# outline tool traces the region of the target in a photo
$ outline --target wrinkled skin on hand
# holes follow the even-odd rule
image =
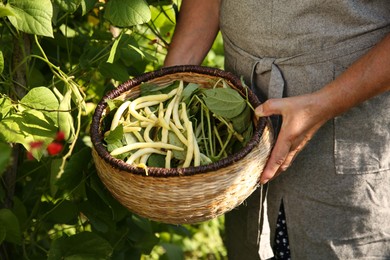
[[[281,115],[283,119],[282,125],[274,147],[260,179],[260,183],[263,184],[274,178],[287,169],[292,163],[295,158],[324,123],[330,118],[326,116],[326,107],[321,106],[316,94],[309,94],[301,96],[277,99],[271,99],[256,108],[255,112],[257,116]]]

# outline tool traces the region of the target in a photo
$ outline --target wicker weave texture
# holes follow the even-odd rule
[[[102,145],[102,118],[107,111],[107,107],[103,100],[96,110],[91,128],[93,146],[93,156],[99,177],[110,192],[119,202],[131,211],[139,215],[155,221],[174,224],[196,223],[208,220],[221,215],[241,204],[257,188],[259,179],[272,148],[273,140],[273,132],[269,119],[261,118],[257,121],[254,117],[256,128],[253,138],[243,150],[215,163],[203,166],[177,169],[149,168],[147,173],[142,169],[127,164],[110,156]],[[127,83],[120,87],[106,98],[118,97],[124,99],[138,97],[140,82],[151,82],[159,84],[168,84],[175,80],[182,80],[206,85],[215,84],[221,77],[225,78],[229,84],[243,95],[247,94],[240,81],[232,75],[219,70],[185,66],[165,69],[156,73],[150,73]],[[248,98],[254,108],[260,103],[251,91]]]
[[[266,127],[258,147],[252,150],[249,154],[239,161],[226,168],[202,174],[174,177],[155,177],[139,175],[116,169],[106,162],[100,159],[96,152],[93,153],[99,176],[105,185],[119,202],[133,212],[150,219],[161,222],[176,224],[202,222],[219,216],[241,204],[257,187],[259,178],[269,154],[271,147],[271,136],[269,128]]]

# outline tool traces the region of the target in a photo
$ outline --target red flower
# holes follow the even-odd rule
[[[62,151],[63,147],[63,145],[57,142],[53,142],[49,144],[47,148],[48,154],[54,156],[52,155],[56,155],[58,154]]]
[[[33,141],[29,143],[31,149],[37,149],[42,147],[44,143],[43,141]]]
[[[64,132],[60,131],[56,133],[56,136],[55,141],[62,142],[60,141],[64,141],[65,137],[65,136]]]

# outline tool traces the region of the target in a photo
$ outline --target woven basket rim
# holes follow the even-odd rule
[[[107,106],[106,100],[112,99],[133,88],[145,82],[158,78],[172,74],[181,73],[188,73],[201,74],[210,76],[223,78],[228,81],[243,95],[247,95],[249,101],[253,107],[257,107],[260,103],[259,99],[250,89],[243,86],[241,80],[232,73],[216,68],[194,65],[178,65],[163,68],[137,76],[121,84],[115,89],[106,93],[98,104],[96,108],[93,116],[90,130],[90,134],[93,147],[101,159],[106,161],[109,165],[116,169],[127,172],[130,174],[136,174],[151,177],[170,177],[185,176],[197,174],[203,174],[208,172],[215,171],[228,166],[238,161],[247,155],[259,143],[267,122],[266,118],[260,118],[255,126],[253,135],[245,147],[233,154],[218,161],[206,165],[196,166],[192,166],[184,168],[169,168],[147,167],[147,170],[128,164],[121,160],[112,157],[103,144],[103,135],[100,131],[100,124],[103,113]]]

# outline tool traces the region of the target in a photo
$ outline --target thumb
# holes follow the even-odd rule
[[[262,117],[274,115],[281,114],[281,112],[279,106],[279,99],[272,99],[268,100],[262,104],[255,108],[255,115],[258,117]]]

